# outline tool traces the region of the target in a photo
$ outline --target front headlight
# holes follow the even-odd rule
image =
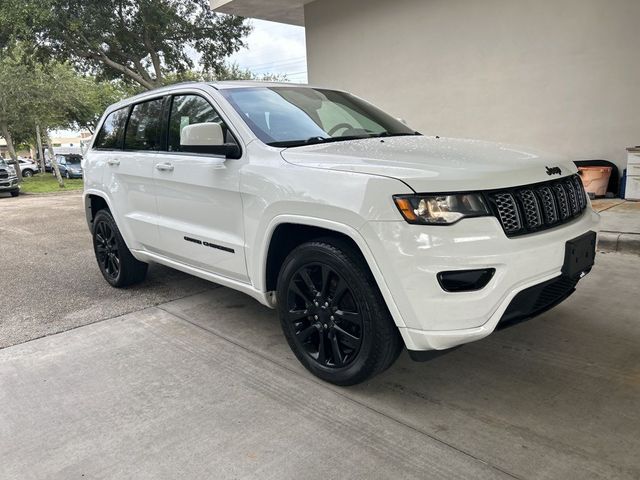
[[[403,216],[408,223],[433,225],[452,224],[466,217],[486,216],[491,214],[481,194],[477,193],[464,193],[460,194],[445,194],[425,195],[421,194],[409,195],[396,195],[392,198]]]

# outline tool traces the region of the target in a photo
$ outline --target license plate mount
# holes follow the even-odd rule
[[[562,269],[562,273],[567,276],[573,278],[580,278],[590,271],[594,264],[596,247],[596,232],[590,231],[582,235],[566,242],[565,247],[565,257]]]

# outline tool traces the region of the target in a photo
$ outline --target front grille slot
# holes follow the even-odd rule
[[[555,180],[538,184],[522,186],[498,191],[488,192],[490,203],[506,234],[510,237],[547,229],[565,222],[582,213],[587,205],[586,195],[580,179],[578,175],[574,175],[559,180]]]
[[[4,170],[3,170],[1,171],[0,172],[0,179],[7,179],[8,177],[8,172]]]
[[[540,206],[535,194],[534,194],[533,190],[526,189],[518,191],[520,201],[523,208],[526,225],[532,228],[539,228],[542,224],[542,216],[540,210]]]
[[[543,186],[537,190],[544,215],[545,219],[545,223],[549,225],[553,225],[559,221],[558,207],[552,191],[549,186]]]
[[[517,206],[514,197],[511,193],[497,193],[491,198],[495,203],[501,223],[505,231],[508,234],[520,231],[522,228],[522,224]]]

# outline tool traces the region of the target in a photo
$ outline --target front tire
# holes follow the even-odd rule
[[[20,191],[18,190],[13,190],[15,191],[11,191],[10,193],[12,197],[18,197],[20,193]]]
[[[108,210],[100,210],[96,215],[93,222],[93,243],[96,259],[102,274],[106,281],[114,287],[120,288],[142,282],[146,276],[148,265],[135,259],[126,245],[112,216]]]
[[[22,172],[23,177],[27,177],[28,178],[33,176],[34,174],[35,173],[31,170],[29,170],[27,169]]]
[[[334,239],[304,243],[294,249],[285,260],[279,274],[277,288],[277,304],[282,327],[289,346],[303,366],[319,378],[337,385],[353,385],[364,381],[388,368],[397,358],[403,347],[401,338],[374,279],[361,255],[348,244]]]

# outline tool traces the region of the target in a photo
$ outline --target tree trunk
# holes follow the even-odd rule
[[[41,171],[44,175],[46,172],[46,165],[44,155],[44,151],[42,143],[40,128],[39,124],[36,124],[36,145],[38,153]]]
[[[53,149],[52,143],[48,134],[49,133],[45,133],[46,137],[45,138],[51,159],[50,158],[52,168],[54,172],[60,188],[65,188],[65,185],[59,170],[57,162],[55,160],[55,155]]]
[[[6,141],[9,154],[12,160],[11,162],[14,166],[16,173],[19,182],[22,182],[22,175],[20,167],[15,150],[12,137],[7,125],[6,122],[0,122],[0,132]]]

